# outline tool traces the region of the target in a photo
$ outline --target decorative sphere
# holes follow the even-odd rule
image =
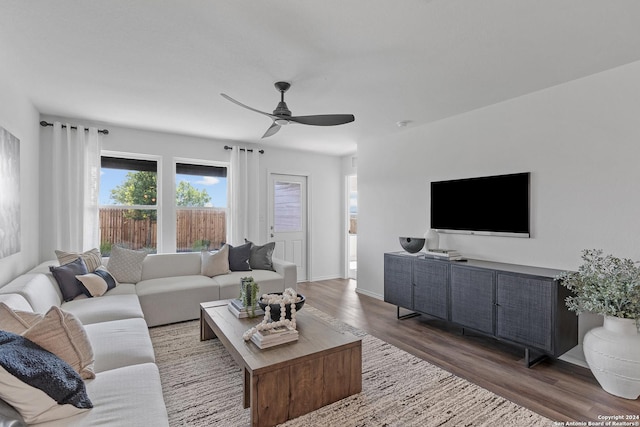
[[[272,321],[276,322],[280,320],[281,307],[279,303],[273,304],[268,304],[264,302],[262,296],[258,301],[259,306],[264,310],[267,311],[267,307],[269,307],[270,316]],[[300,301],[296,302],[294,307],[296,312],[300,310],[303,306],[305,302],[305,298],[302,294],[298,294]],[[291,303],[285,305],[285,319],[291,320]],[[281,291],[280,293],[273,293],[277,295],[282,295]]]

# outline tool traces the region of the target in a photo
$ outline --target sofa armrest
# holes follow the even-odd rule
[[[296,264],[283,260],[273,258],[272,261],[274,269],[277,273],[283,276],[284,282],[284,289],[291,288],[296,289],[297,281],[297,269]]]

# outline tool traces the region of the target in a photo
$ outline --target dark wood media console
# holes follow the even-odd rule
[[[424,314],[442,319],[462,327],[523,347],[525,351],[525,362],[529,368],[546,356],[558,357],[577,345],[578,318],[566,308],[565,299],[571,293],[554,279],[561,271],[542,268],[475,260],[460,262],[429,258],[424,255],[398,252],[384,254],[384,300],[397,306],[397,317],[402,318]],[[411,314],[400,316],[400,308],[411,310]]]

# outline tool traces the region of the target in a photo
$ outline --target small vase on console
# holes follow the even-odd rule
[[[425,248],[426,250],[437,249],[439,248],[439,236],[438,232],[432,229],[429,229],[424,235],[425,241],[426,239]]]

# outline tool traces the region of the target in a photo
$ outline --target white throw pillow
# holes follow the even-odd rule
[[[205,276],[212,277],[219,275],[228,274],[231,272],[229,268],[229,246],[225,244],[219,251],[214,252],[202,251],[201,254],[201,274]]]
[[[141,280],[142,274],[143,262],[147,255],[147,253],[143,251],[136,251],[123,248],[113,245],[107,267],[109,271],[119,283],[131,283],[135,284]]]

